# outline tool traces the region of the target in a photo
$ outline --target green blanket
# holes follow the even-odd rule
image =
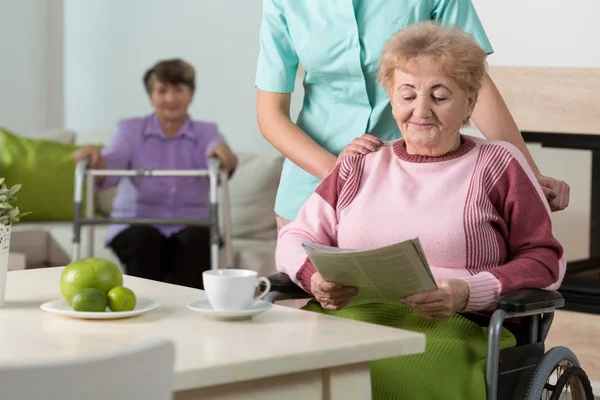
[[[383,325],[422,333],[426,335],[426,353],[374,361],[371,368],[373,399],[389,400],[398,399],[406,399],[481,400],[486,398],[485,379],[485,367],[487,350],[488,328],[480,326],[461,316],[456,314],[444,322],[434,322],[425,320],[411,308],[401,303],[376,303],[346,308],[338,312],[325,310],[315,301],[306,305],[303,309],[335,316]],[[515,336],[503,328],[500,349],[516,346]]]

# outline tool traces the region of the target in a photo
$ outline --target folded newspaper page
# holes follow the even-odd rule
[[[307,242],[302,244],[308,256],[316,268],[326,280],[358,288],[358,294],[350,300],[349,304],[363,304],[382,301],[399,301],[407,296],[437,288],[436,284],[418,239],[418,238],[380,248],[369,250],[348,250]]]

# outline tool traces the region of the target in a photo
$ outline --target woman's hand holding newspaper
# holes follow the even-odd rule
[[[466,281],[462,279],[448,279],[440,282],[437,289],[430,290],[423,293],[406,297],[402,302],[411,307],[426,319],[442,322],[449,318],[453,313],[463,311],[468,304],[469,294],[469,287]]]
[[[326,281],[318,271],[311,276],[311,292],[324,309],[338,311],[347,305],[349,300],[359,292],[355,287],[346,286],[333,282]]]

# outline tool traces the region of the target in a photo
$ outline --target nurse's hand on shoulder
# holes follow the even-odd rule
[[[326,281],[319,272],[315,272],[311,278],[311,292],[324,309],[329,310],[338,311],[347,305],[349,300],[358,293],[356,288],[349,286],[344,286],[334,282]]]
[[[569,205],[570,191],[570,187],[566,182],[539,174],[537,174],[536,177],[541,186],[545,196],[548,200],[551,211],[560,211],[565,209]]]
[[[363,134],[362,136],[353,140],[339,155],[336,162],[336,165],[340,163],[343,159],[349,156],[360,154],[368,154],[371,152],[376,152],[383,146],[383,142],[377,137],[373,135],[367,134]]]

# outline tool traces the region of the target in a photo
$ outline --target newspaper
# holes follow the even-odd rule
[[[418,239],[416,238],[385,247],[369,250],[348,250],[312,243],[304,242],[303,246],[308,256],[316,268],[326,280],[358,288],[358,294],[351,299],[349,303],[355,305],[383,301],[399,301],[407,296],[437,288],[436,284]]]

